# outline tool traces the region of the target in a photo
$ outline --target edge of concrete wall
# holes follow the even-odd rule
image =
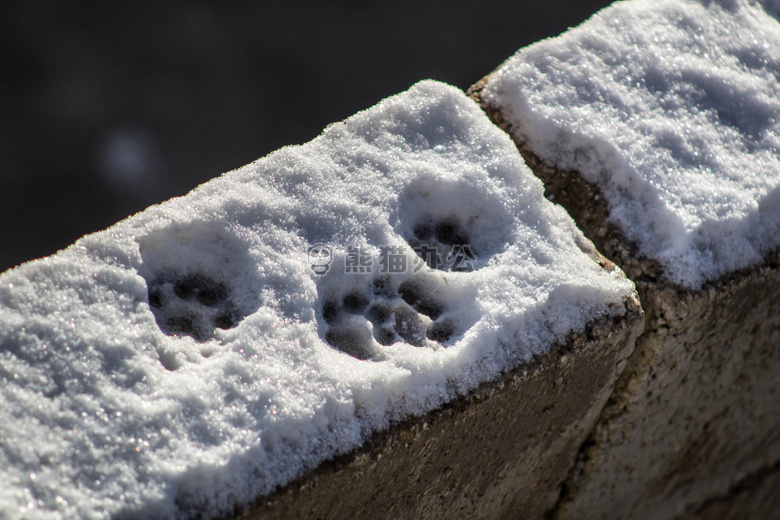
[[[627,300],[622,318],[603,318],[588,325],[586,331],[570,334],[567,341],[535,360],[423,417],[412,418],[376,435],[356,451],[321,465],[318,469],[261,500],[241,517],[245,520],[287,518],[505,518],[510,517],[539,518],[554,505],[583,441],[592,429],[643,328],[644,316],[636,298]]]

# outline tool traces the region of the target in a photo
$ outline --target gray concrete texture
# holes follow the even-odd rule
[[[734,492],[765,474],[780,461],[780,258],[779,254],[768,255],[763,263],[707,283],[701,290],[686,290],[665,281],[656,261],[637,255],[637,248],[608,221],[607,205],[598,187],[586,182],[576,171],[560,171],[545,164],[529,147],[517,145],[534,172],[545,184],[547,197],[567,209],[585,234],[605,256],[619,265],[636,284],[647,319],[645,329],[596,426],[583,445],[557,506],[547,516],[558,519],[613,518],[667,519],[697,511],[726,511],[742,494]],[[498,107],[482,104],[480,95],[485,78],[468,90],[496,124],[511,134],[512,129]],[[763,510],[780,509],[780,494],[764,491],[778,482],[776,476],[760,487]]]
[[[780,518],[780,510],[777,506],[777,495],[780,488],[780,465],[746,478],[726,495],[709,500],[679,517],[675,520],[707,520],[711,519],[728,520],[759,519],[766,520],[776,520]]]

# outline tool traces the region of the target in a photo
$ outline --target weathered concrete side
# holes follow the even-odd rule
[[[461,518],[539,518],[554,505],[560,493],[560,488],[576,458],[580,446],[591,431],[643,327],[643,314],[636,299],[626,300],[624,317],[591,324],[584,333],[571,334],[566,343],[494,383],[483,386],[476,392],[424,417],[411,419],[374,438],[359,451],[327,463],[312,474],[266,498],[241,518],[251,519],[294,518]]]
[[[711,499],[695,509],[677,518],[677,520],[708,520],[712,519],[725,520],[736,520],[751,519],[774,520],[780,519],[780,510],[777,506],[777,495],[780,488],[780,465],[747,477],[740,482],[725,495]]]
[[[779,258],[774,258],[765,265],[711,285],[702,291],[690,292],[641,281],[640,285],[648,316],[646,332],[638,339],[637,348],[568,482],[558,518],[672,518],[692,506],[728,492],[745,474],[759,471],[780,460],[780,388],[780,272],[777,268]]]
[[[522,143],[517,144],[532,169],[546,184],[547,197],[565,207],[584,232],[603,254],[619,265],[636,284],[647,317],[646,328],[596,427],[585,443],[552,517],[564,519],[597,518],[672,518],[715,497],[727,494],[744,476],[774,465],[780,458],[780,280],[780,256],[773,254],[762,265],[730,274],[696,291],[684,290],[665,282],[655,260],[638,256],[637,249],[607,219],[607,205],[598,189],[584,180],[577,172],[559,171],[545,164]],[[482,106],[494,122],[511,133],[511,129],[496,107]],[[468,91],[479,102],[485,79]],[[774,504],[780,507],[780,495]]]

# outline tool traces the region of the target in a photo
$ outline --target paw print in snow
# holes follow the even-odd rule
[[[329,344],[358,359],[373,359],[380,356],[380,346],[388,346],[401,342],[418,347],[431,347],[448,342],[457,331],[457,323],[451,317],[443,316],[447,311],[442,290],[443,283],[435,283],[435,276],[421,276],[410,278],[394,289],[392,279],[386,276],[376,278],[366,290],[352,289],[339,299],[327,299],[322,306],[322,317],[327,326],[325,338]]]
[[[162,276],[148,285],[149,304],[154,311],[161,329],[169,335],[188,335],[199,341],[204,341],[213,336],[215,328],[230,329],[237,325],[239,317],[237,311],[231,303],[228,290],[225,285],[201,274],[188,274],[180,277]]]

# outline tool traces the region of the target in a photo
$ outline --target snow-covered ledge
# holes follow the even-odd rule
[[[535,173],[545,181],[548,197],[564,205],[590,239],[635,281],[649,322],[616,392],[581,455],[556,512],[557,518],[673,518],[726,499],[779,467],[780,451],[777,375],[780,371],[780,256],[780,29],[776,6],[747,0],[720,2],[630,0],[617,3],[561,36],[524,48],[471,90],[495,122],[510,132]],[[765,502],[764,515],[777,515],[778,502]]]
[[[0,275],[0,510],[11,518],[181,518],[232,514],[294,480],[296,484],[263,501],[254,515],[306,514],[306,489],[314,489],[315,505],[359,511],[368,518],[386,500],[405,503],[405,511],[443,518],[448,508],[467,514],[542,513],[552,505],[585,437],[594,424],[644,323],[631,281],[596,252],[563,209],[544,199],[542,183],[529,171],[510,138],[490,121],[473,101],[451,86],[427,81],[329,128],[309,144],[286,148],[83,239],[54,256],[25,264]],[[355,478],[374,467],[385,480]],[[370,490],[387,483],[381,495]]]

